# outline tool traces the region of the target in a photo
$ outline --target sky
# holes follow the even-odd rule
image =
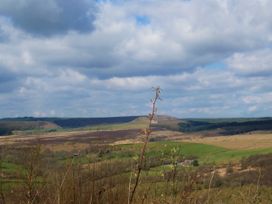
[[[145,115],[150,112],[150,100],[153,96],[152,87],[160,86],[162,90],[161,99],[158,104],[158,114],[175,116],[180,118],[199,117],[259,117],[272,116],[272,6],[272,0],[170,0],[50,0],[0,0],[0,117],[21,117],[25,116],[48,117],[105,117],[112,116]]]

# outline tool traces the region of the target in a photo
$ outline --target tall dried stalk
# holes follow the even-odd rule
[[[39,193],[38,189],[36,189],[37,185],[37,181],[40,167],[41,157],[41,146],[38,140],[37,146],[30,150],[30,151],[27,156],[26,161],[26,171],[24,181],[25,179],[24,186],[26,191],[26,195],[27,203],[30,204],[34,203],[38,197]]]
[[[128,190],[129,188],[128,193],[128,204],[130,203],[131,194],[130,193],[131,186],[132,176],[133,172],[131,172],[129,180],[129,185]]]
[[[3,175],[3,169],[2,162],[3,150],[2,148],[4,147],[0,146],[0,203],[4,204],[6,203],[5,198],[5,196],[3,190],[3,177],[2,179]]]
[[[143,168],[144,158],[147,146],[147,144],[149,140],[149,138],[152,132],[151,126],[154,119],[155,115],[157,111],[156,105],[157,101],[161,99],[160,96],[161,91],[160,87],[155,87],[157,88],[154,88],[155,95],[153,99],[151,99],[152,107],[152,108],[151,112],[148,117],[149,121],[148,125],[146,129],[144,129],[144,133],[145,137],[144,142],[139,159],[136,172],[136,178],[135,183],[132,189],[131,193],[129,192],[130,197],[129,198],[129,204],[133,202],[134,196],[139,183],[140,175]],[[130,187],[129,190],[130,192]]]
[[[93,163],[93,167],[91,169],[91,160],[89,157],[89,165],[88,163],[89,171],[89,175],[91,175],[92,180],[90,184],[89,189],[90,195],[88,199],[88,204],[92,204],[94,202],[95,186],[95,176],[96,166],[96,162]]]
[[[57,187],[57,191],[56,196],[54,202],[55,203],[60,204],[61,202],[61,196],[64,184],[66,180],[68,175],[72,169],[73,167],[74,160],[75,158],[73,157],[69,164],[69,166],[68,166],[62,179],[60,182],[60,183]]]
[[[256,185],[256,192],[253,198],[253,202],[257,202],[256,203],[258,202],[259,190],[261,177],[262,175],[261,169],[259,166],[258,170],[259,176],[258,174],[258,179]]]
[[[216,171],[214,166],[214,171],[213,171],[209,182],[208,193],[207,204],[210,202],[210,193],[212,185],[212,184]]]

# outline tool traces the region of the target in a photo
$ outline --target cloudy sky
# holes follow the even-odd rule
[[[159,85],[162,89],[162,100],[159,104],[159,113],[180,117],[227,117],[272,116],[272,0],[170,0],[54,0],[0,0],[0,117],[32,116],[93,117],[133,115],[148,114],[150,107],[149,102],[152,95],[152,87]]]

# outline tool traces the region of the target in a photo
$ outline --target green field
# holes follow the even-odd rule
[[[169,158],[173,155],[186,157],[193,156],[197,157],[201,163],[222,163],[232,161],[238,161],[243,158],[253,155],[260,154],[272,153],[272,148],[261,148],[253,150],[233,150],[215,146],[211,145],[194,143],[187,143],[167,141],[161,142],[153,142],[149,143],[147,153],[147,157]],[[125,145],[119,145],[120,149],[117,151],[113,151],[106,156],[110,159],[115,158],[123,158],[132,157],[136,155],[140,152],[141,144],[129,144]]]

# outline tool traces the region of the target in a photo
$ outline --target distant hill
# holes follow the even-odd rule
[[[175,117],[162,115],[159,115],[157,118],[157,124],[153,124],[152,126],[163,129],[174,130],[174,131],[178,131],[180,130],[180,126],[179,125],[182,121],[182,120]]]
[[[159,115],[151,126],[155,127],[153,128],[170,130],[179,131],[187,133],[197,133],[205,136],[222,135],[231,135],[250,132],[253,131],[272,131],[272,118],[231,118],[201,119],[181,119],[169,116],[165,116]],[[53,131],[57,129],[77,128],[92,127],[90,126],[102,125],[121,124],[130,122],[134,121],[144,121],[148,118],[141,116],[127,116],[125,117],[116,117],[94,118],[38,118],[30,117],[14,118],[10,118],[0,119],[0,135],[7,135],[11,134],[15,131],[38,130]]]
[[[89,126],[105,124],[113,124],[130,122],[136,119],[141,116],[127,116],[125,117],[117,117],[95,118],[44,118],[28,117],[14,118],[10,118],[0,119],[0,135],[7,135],[12,134],[13,131],[17,130],[21,130],[46,129],[69,128],[79,128]]]
[[[179,130],[183,132],[193,133],[198,132],[202,132],[208,135],[216,134],[217,135],[231,135],[245,133],[253,131],[271,131],[272,129],[272,118],[266,117],[268,118],[232,118],[228,119],[224,118],[214,119],[186,119],[179,123]]]
[[[208,119],[204,118],[194,119],[179,119],[174,117],[166,116],[159,116],[157,124],[152,125],[157,128],[184,132],[185,133],[197,133],[205,136],[222,135],[231,135],[245,133],[255,131],[272,131],[272,118],[268,117],[262,118],[222,118]]]
[[[55,119],[51,122],[53,122],[63,128],[75,128],[89,126],[93,125],[108,124],[124,123],[133,121],[134,120],[140,116],[128,116],[126,117],[116,117],[98,118],[79,118]]]
[[[10,120],[3,119],[1,120],[0,121],[0,135],[8,135],[12,134],[12,132],[16,130],[19,131],[29,130],[38,129],[55,129],[60,127],[54,123],[47,121],[33,121],[15,120],[14,119]]]

